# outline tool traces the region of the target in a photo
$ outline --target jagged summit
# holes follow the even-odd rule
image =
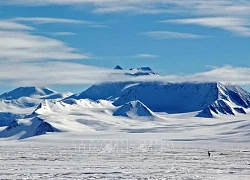
[[[250,93],[241,88],[241,87],[233,85],[223,85],[219,83],[217,84],[218,92],[218,98],[213,102],[202,110],[197,116],[198,117],[207,117],[211,118],[217,115],[231,115],[242,114],[246,114],[246,109],[250,108]]]
[[[113,69],[118,70],[122,70],[124,69],[120,66],[118,65]]]
[[[132,72],[128,73],[127,74],[127,75],[136,76],[146,76],[153,75],[157,75],[159,74],[155,72],[149,67],[142,67],[138,68],[134,68],[128,69]]]
[[[129,71],[125,73],[125,75],[134,76],[144,76],[153,75],[157,75],[159,74],[155,72],[149,67],[141,67],[139,68],[131,68],[128,70]],[[113,69],[118,70],[125,70],[120,66],[118,65]]]
[[[149,67],[141,67],[139,68],[132,68],[129,70],[133,70],[146,71],[154,71]]]
[[[44,87],[34,87],[30,86],[32,87],[20,87],[13,90],[9,92],[3,93],[5,94],[0,95],[0,99],[9,100],[14,100],[22,97],[26,97],[41,96],[52,95],[50,94],[56,93],[56,92],[48,88]]]

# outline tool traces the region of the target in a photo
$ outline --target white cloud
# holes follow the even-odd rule
[[[168,13],[174,14],[178,17],[190,17],[181,24],[188,24],[186,23],[200,25],[206,27],[219,28],[230,32],[237,35],[246,36],[250,36],[249,34],[250,4],[249,0],[189,0],[191,1],[185,0],[135,0],[21,0],[23,1],[17,0],[0,0],[3,6],[4,4],[25,5],[29,6],[50,5],[71,5],[89,7],[89,9],[95,13],[118,13],[123,12],[132,14],[155,14]]]
[[[157,58],[158,56],[159,55],[151,54],[137,54],[136,57],[139,58]]]
[[[203,26],[207,27],[218,28],[235,33],[236,34],[244,36],[250,36],[250,20],[242,18],[230,17],[206,17],[202,18],[198,18],[184,19],[166,20],[164,21],[160,21],[158,22],[166,23],[185,24],[191,24]]]
[[[35,29],[31,27],[23,24],[18,23],[5,20],[0,20],[0,30],[33,30]]]
[[[148,31],[150,32],[145,32],[140,34],[145,35],[159,40],[166,39],[194,39],[203,38],[203,36],[189,33],[172,32],[168,31]]]
[[[28,32],[4,31],[0,31],[0,59],[4,60],[13,61],[23,61],[46,60],[64,60],[81,59],[85,59],[89,57],[89,55],[85,54],[78,53],[75,49],[68,46],[63,42],[58,40],[42,36],[32,34]]]
[[[17,0],[0,0],[3,5],[6,4],[25,5],[30,6],[53,5],[69,5],[84,6],[89,5],[93,7],[95,12],[102,13],[106,13],[123,12],[128,11],[136,13],[164,13],[168,12],[173,13],[184,13],[188,12],[193,14],[214,15],[226,15],[230,14],[239,15],[249,15],[250,3],[248,0],[242,0],[238,1],[234,0],[193,0],[189,1],[185,0],[122,0],[124,1],[118,0],[21,0],[23,1]]]
[[[75,49],[71,47],[63,42],[54,38],[50,38],[45,36],[36,34],[37,31],[29,31],[31,30],[35,30],[33,27],[27,26],[23,24],[15,22],[12,20],[0,20],[0,57],[1,61],[6,61],[13,62],[22,61],[30,62],[28,61],[47,60],[63,60],[84,59],[89,58],[89,54],[80,53]],[[66,32],[62,32],[56,35],[73,35],[72,33]]]
[[[29,22],[37,24],[94,24],[94,22],[80,20],[74,19],[67,19],[59,18],[43,17],[19,17],[11,19],[12,21],[23,22]]]
[[[76,35],[76,33],[68,32],[52,32],[47,34],[50,34],[54,36],[71,36]]]
[[[179,75],[171,74],[163,76],[147,76],[135,77],[123,75],[126,71],[118,71],[116,70],[78,64],[79,63],[61,62],[54,62],[32,63],[0,63],[0,84],[10,86],[27,86],[34,85],[39,86],[62,85],[87,85],[96,83],[111,82],[139,81],[146,82],[154,81],[167,82],[218,82],[234,84],[241,85],[250,85],[250,68],[228,66],[216,67],[208,71],[193,74],[183,75]]]
[[[86,84],[90,84],[107,81],[105,79],[113,79],[107,77],[112,73],[120,73],[113,70],[84,65],[75,63],[65,62],[41,62],[39,63],[0,63],[0,83],[5,85],[22,86],[34,85],[41,86],[46,85],[44,86],[51,85],[71,85]]]
[[[250,85],[250,68],[242,67],[236,67],[229,65],[225,65],[227,66],[215,67],[210,70],[203,72],[185,75],[171,74],[163,76],[157,76],[141,77],[137,78],[137,80],[146,81],[152,81],[173,82],[219,82],[227,84],[248,85]]]

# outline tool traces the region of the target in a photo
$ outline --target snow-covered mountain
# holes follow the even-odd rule
[[[131,84],[131,82],[120,82],[122,83],[116,82],[118,83],[107,83],[97,84],[92,86],[85,91],[79,94],[75,94],[66,98],[67,99],[78,99],[76,100],[83,99],[91,99],[93,100],[106,99],[104,100],[109,99],[114,97],[114,95],[115,95],[127,86]]]
[[[109,99],[113,97],[120,91],[128,86],[130,86],[134,84],[134,82],[113,82],[111,83],[106,83],[96,84],[92,86],[85,91],[79,94],[75,94],[71,96],[70,96],[66,99],[86,99],[86,98],[94,100],[103,99]],[[114,69],[119,71],[124,70],[124,75],[136,77],[141,76],[160,76],[155,72],[149,67],[132,68],[126,71],[120,66],[118,64]]]
[[[59,93],[48,88],[44,87],[34,87],[30,86],[32,87],[20,87],[13,90],[9,92],[3,93],[5,94],[0,95],[0,100],[7,100],[11,101],[15,100],[28,98],[33,99],[61,99],[69,96],[73,94],[69,92],[67,93]]]
[[[150,82],[124,82],[120,83],[105,83],[91,86],[89,89],[76,96],[72,96],[72,98],[81,99],[86,99],[86,98],[94,100],[103,99],[113,101],[114,106],[121,106],[132,101],[138,100],[147,106],[151,110],[154,112],[166,112],[171,114],[201,111],[197,116],[200,117],[214,117],[214,114],[222,114],[235,115],[239,113],[246,113],[246,109],[250,107],[250,93],[249,93],[238,86],[230,85],[224,85],[220,83],[192,83],[188,82],[184,83],[172,83]]]
[[[49,95],[56,93],[55,91],[48,89],[50,88],[40,87],[19,87],[9,92],[3,93],[5,94],[0,95],[0,99],[9,100],[13,100],[18,99],[22,97],[41,97]]]
[[[218,94],[218,98],[212,103],[201,111],[197,116],[200,117],[214,117],[217,115],[221,114],[228,115],[247,114],[247,109],[250,108],[250,93],[238,86],[229,85],[225,86],[221,84],[217,84]]]
[[[81,132],[110,131],[126,131],[133,127],[139,129],[145,126],[145,129],[156,126],[159,127],[159,123],[164,122],[161,126],[164,130],[164,123],[171,118],[181,117],[190,118],[217,118],[242,116],[245,117],[250,111],[250,93],[238,86],[232,85],[224,85],[220,83],[213,82],[196,83],[192,82],[176,83],[152,82],[133,82],[117,82],[96,84],[79,94],[71,94],[69,93],[61,94],[47,88],[27,87],[18,88],[0,96],[0,126],[8,126],[4,131],[0,133],[0,137],[8,137],[15,136],[21,138],[44,134],[48,132],[60,132],[77,131]],[[159,76],[151,68],[145,67],[127,70],[123,70],[119,65],[115,69],[128,74],[130,76],[136,74],[140,76]],[[130,132],[141,132],[140,130]]]
[[[40,118],[36,117],[33,118],[19,119],[14,121],[5,129],[0,133],[0,137],[11,137],[17,135],[18,135],[18,139],[22,139],[34,136],[45,134],[49,132],[57,132],[59,131],[50,124],[44,120]]]
[[[138,68],[134,68],[128,69],[131,71],[125,74],[128,75],[137,77],[140,76],[144,76],[157,75],[158,77],[158,73],[154,72],[150,67],[142,67]]]
[[[71,93],[59,93],[52,90],[48,88],[42,87],[20,87],[18,88],[0,95],[0,126],[3,126],[8,125],[15,120],[19,118],[23,118],[33,112],[36,107],[45,99],[52,99],[59,100],[69,96],[73,94]]]
[[[146,116],[151,117],[149,116],[154,116],[154,113],[142,103],[141,102],[137,100],[138,101],[132,101],[127,103],[123,105],[114,112],[113,115],[116,116],[132,117],[141,116]]]
[[[118,65],[113,69],[118,70],[122,70],[124,69],[120,66]]]

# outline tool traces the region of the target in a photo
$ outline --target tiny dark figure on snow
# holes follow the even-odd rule
[[[210,157],[211,153],[210,155],[210,151],[208,151],[208,157]]]

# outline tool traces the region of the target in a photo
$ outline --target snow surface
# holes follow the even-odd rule
[[[142,103],[139,101],[132,101],[123,105],[112,114],[115,116],[122,116],[126,117],[141,116],[154,116],[154,113]]]
[[[169,134],[156,134],[148,133],[144,134],[110,133],[82,133],[78,134],[66,133],[58,133],[26,139],[21,141],[0,141],[1,160],[0,169],[0,179],[64,179],[114,179],[124,179],[129,180],[134,179],[138,180],[145,179],[166,179],[185,180],[189,179],[196,180],[248,180],[250,176],[249,155],[250,157],[249,145],[237,143],[232,144],[221,141],[211,140],[198,141],[192,140],[187,142],[181,141],[171,140],[172,136]],[[207,157],[207,150],[211,151],[211,157]]]

